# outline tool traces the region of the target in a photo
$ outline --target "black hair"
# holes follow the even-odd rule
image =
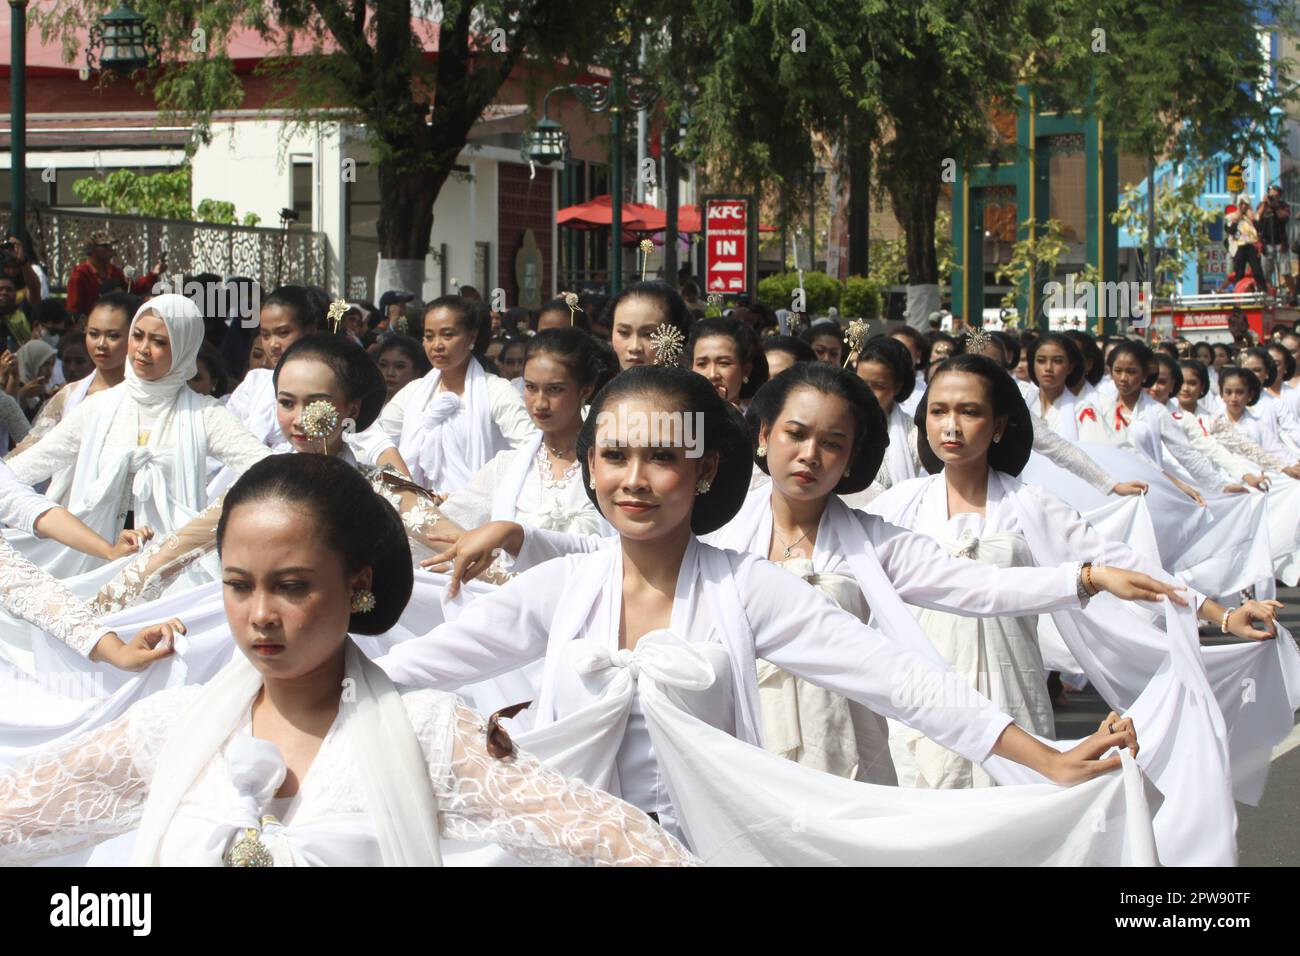
[[[471,350],[475,357],[481,359],[484,355],[492,337],[492,312],[488,305],[480,299],[470,300],[470,314],[475,328],[474,343]]]
[[[914,418],[918,431],[917,449],[921,463],[929,474],[938,474],[945,466],[929,444],[927,430],[928,396],[939,376],[947,372],[962,372],[977,375],[986,380],[994,417],[1006,416],[1006,427],[999,442],[990,444],[987,457],[989,466],[997,471],[1014,476],[1019,475],[1028,461],[1033,445],[1033,427],[1031,415],[1018,387],[1008,372],[995,361],[984,356],[964,353],[945,360],[935,371],[925,394],[917,407]]]
[[[815,338],[825,335],[836,338],[843,345],[844,332],[837,321],[828,319],[813,322],[800,330],[799,338],[811,346]]]
[[[1229,361],[1232,361],[1235,357],[1235,350],[1231,344],[1222,342],[1215,342],[1212,346],[1217,355],[1218,350],[1222,349],[1227,356]]]
[[[612,320],[612,314],[608,307],[610,299],[606,294],[595,292],[584,292],[579,294],[579,306],[592,324],[599,322],[608,326]]]
[[[1177,346],[1173,343],[1168,341],[1163,341],[1156,344],[1154,350],[1157,353],[1162,353],[1175,360],[1179,359],[1179,354],[1177,350]]]
[[[555,298],[543,304],[541,308],[534,314],[530,322],[530,327],[535,333],[538,329],[542,315],[549,312],[556,312],[562,314],[565,319],[569,319],[571,325],[587,332],[591,332],[591,320],[579,303],[579,309],[571,311],[569,307],[563,298]]]
[[[941,330],[936,329],[928,333],[931,355],[933,357],[933,347],[941,342],[947,342],[950,346],[950,355],[954,352],[958,351],[958,342],[957,338]]]
[[[18,279],[16,277],[4,272],[0,271],[0,281],[6,281],[12,284],[16,290],[18,289],[20,284]]]
[[[888,367],[896,383],[895,402],[900,403],[906,401],[914,391],[916,383],[911,354],[905,345],[894,338],[884,335],[875,335],[868,340],[858,358],[858,367],[865,361],[876,361]]]
[[[1144,389],[1149,388],[1155,381],[1157,374],[1154,367],[1155,361],[1155,355],[1144,343],[1134,340],[1125,339],[1119,342],[1106,358],[1106,367],[1108,371],[1112,369],[1117,357],[1122,354],[1127,354],[1135,360],[1143,371],[1144,378],[1140,386]]]
[[[385,352],[391,350],[398,350],[412,363],[416,373],[416,377],[422,377],[431,371],[431,365],[425,352],[420,343],[408,336],[393,334],[382,340],[376,357],[380,356]]]
[[[1286,381],[1296,376],[1297,362],[1295,356],[1284,346],[1280,342],[1274,341],[1268,344],[1265,348],[1266,352],[1269,348],[1277,349],[1283,356],[1284,361],[1281,370],[1281,377],[1282,381]]]
[[[70,316],[66,309],[66,302],[65,298],[47,297],[42,299],[33,306],[31,320],[33,325],[38,324],[45,324],[51,321],[59,321],[66,327],[70,321]]]
[[[209,377],[214,381],[210,397],[219,398],[229,392],[229,379],[219,351],[216,346],[206,341],[201,344],[195,361],[203,364]]]
[[[1210,391],[1210,380],[1207,367],[1204,363],[1197,359],[1182,359],[1178,364],[1182,372],[1191,371],[1196,374],[1200,383],[1200,389],[1197,399],[1204,398]],[[1186,384],[1186,376],[1184,375],[1182,384]]]
[[[784,335],[773,335],[762,340],[762,348],[765,355],[773,351],[783,351],[793,356],[796,362],[811,361],[816,361],[816,355],[809,344],[794,336]]]
[[[1094,386],[1098,385],[1105,373],[1105,366],[1102,351],[1093,337],[1087,333],[1077,330],[1070,330],[1063,333],[1077,345],[1084,362],[1084,376],[1087,382]]]
[[[101,295],[92,306],[91,311],[96,308],[105,307],[123,311],[126,315],[128,325],[142,305],[144,300],[139,296],[125,292],[117,291]]]
[[[849,471],[834,488],[833,494],[854,494],[868,487],[879,472],[889,440],[887,419],[870,388],[853,372],[820,362],[800,362],[781,372],[757,391],[746,416],[756,446],[761,426],[774,427],[792,392],[801,387],[811,388],[821,393],[840,397],[847,403],[853,415],[852,456]],[[754,460],[764,473],[769,473],[767,459],[755,455]]]
[[[525,366],[530,359],[538,355],[550,355],[563,365],[581,390],[590,387],[594,396],[619,370],[617,358],[611,347],[588,332],[576,327],[561,327],[544,330],[525,342]]]
[[[706,318],[695,323],[691,328],[685,351],[689,363],[693,365],[694,351],[699,340],[709,337],[728,337],[734,344],[738,361],[742,365],[751,365],[748,381],[742,383],[738,396],[742,400],[749,400],[770,377],[766,357],[757,334],[749,324],[736,318]]]
[[[332,300],[331,295],[322,287],[315,285],[305,285],[303,288],[312,313],[314,315],[319,328],[328,331],[328,313]]]
[[[382,634],[394,627],[412,595],[413,580],[412,556],[402,520],[392,505],[375,492],[355,468],[335,457],[306,453],[271,455],[251,466],[228,491],[216,531],[217,550],[220,556],[228,523],[241,504],[278,499],[309,512],[319,541],[338,554],[349,576],[368,566],[372,569],[372,590],[376,607],[368,613],[352,612],[348,627],[349,632],[366,635]],[[309,529],[304,528],[304,537],[310,537]]]
[[[1184,380],[1179,361],[1168,355],[1164,350],[1156,353],[1155,358],[1158,368],[1162,367],[1169,371],[1171,380],[1171,397],[1176,397],[1183,385]]]
[[[926,368],[929,364],[930,346],[929,339],[918,330],[904,323],[886,330],[885,334],[890,337],[896,337],[900,336],[907,339],[916,346],[919,353],[919,359],[915,366],[914,371]]]
[[[1069,369],[1065,382],[1066,386],[1072,393],[1084,379],[1084,359],[1076,343],[1065,333],[1050,331],[1036,338],[1030,346],[1028,357],[1028,371],[1029,379],[1035,385],[1039,385],[1035,370],[1035,362],[1038,351],[1045,344],[1055,344],[1064,351]]]
[[[84,332],[77,330],[69,330],[60,337],[56,345],[56,354],[61,361],[64,357],[65,353],[69,348],[81,347],[86,353],[89,359],[89,351],[85,344],[85,336]]]
[[[450,294],[438,297],[425,305],[422,311],[422,325],[430,313],[436,309],[446,309],[452,312],[458,327],[467,332],[478,335],[480,317],[472,308],[472,303],[458,295]]]
[[[1004,331],[995,330],[989,333],[990,337],[1001,346],[1005,359],[1005,367],[1009,370],[1013,369],[1018,365],[1022,350],[1020,341]]]
[[[621,398],[651,395],[660,398],[671,411],[702,416],[695,433],[703,443],[703,452],[718,454],[718,468],[709,492],[696,497],[690,520],[692,533],[703,535],[722,527],[737,514],[747,494],[752,474],[752,446],[747,426],[741,414],[721,398],[714,387],[701,375],[675,366],[646,365],[632,367],[616,375],[595,397],[577,438],[577,456],[582,468],[583,482],[590,500],[599,509],[596,493],[590,486],[591,475],[588,456],[594,450],[597,424],[605,406]]]
[[[294,359],[309,358],[316,359],[329,367],[349,400],[358,402],[360,406],[355,426],[357,432],[365,430],[377,419],[387,395],[386,382],[369,355],[360,346],[348,339],[326,333],[315,333],[296,340],[283,353],[273,373],[273,386],[278,389],[278,377],[285,365]]]
[[[1263,391],[1263,387],[1255,374],[1244,367],[1236,366],[1225,366],[1219,370],[1219,388],[1221,393],[1228,378],[1237,377],[1243,381],[1248,391],[1248,396],[1247,406],[1254,406],[1259,400]]]
[[[682,334],[684,340],[689,335],[692,322],[692,316],[683,299],[677,291],[665,282],[654,280],[634,283],[624,288],[608,305],[605,321],[612,328],[615,314],[619,305],[626,300],[632,298],[646,298],[655,302],[661,315],[661,322],[674,327]]]
[[[316,311],[307,289],[301,286],[285,285],[277,288],[266,298],[261,301],[261,307],[278,306],[290,310],[293,314],[295,323],[304,335],[325,330],[326,313]]]
[[[1211,361],[1213,360],[1214,350],[1212,344],[1207,341],[1202,340],[1193,344],[1191,356],[1199,360],[1198,354],[1201,348],[1205,348],[1210,351]]]
[[[1265,377],[1261,384],[1264,389],[1270,388],[1276,383],[1278,376],[1278,368],[1276,362],[1265,347],[1255,346],[1245,350],[1241,355],[1243,366],[1245,357],[1253,356],[1261,359],[1265,369]]]

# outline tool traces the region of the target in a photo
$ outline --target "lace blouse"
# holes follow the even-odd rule
[[[533,864],[690,865],[695,858],[644,814],[620,800],[547,769],[525,752],[500,760],[487,753],[485,720],[448,693],[403,689],[402,699],[423,753],[438,807],[439,827],[442,838],[498,844]],[[155,693],[106,727],[0,774],[0,865],[20,865],[85,848],[139,826],[160,753],[171,731],[201,688],[189,685]],[[337,719],[304,777],[284,832],[311,865],[375,865],[381,860],[358,771],[336,734]],[[162,864],[221,865],[239,829],[228,822],[236,792],[225,761],[229,742],[213,756],[180,803],[159,851]]]
[[[580,464],[576,460],[561,479],[554,479],[544,445],[539,448],[534,465],[528,472],[516,503],[515,521],[528,526],[584,534],[603,534],[604,530],[600,517],[583,488]],[[465,485],[449,494],[441,506],[442,513],[463,528],[473,529],[491,520],[495,495],[519,454],[526,454],[524,450],[510,449],[498,453]]]
[[[85,657],[109,630],[100,625],[89,609],[77,599],[67,587],[35,566],[0,538],[0,602],[5,610],[51,634]]]

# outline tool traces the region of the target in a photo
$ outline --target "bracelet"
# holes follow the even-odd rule
[[[1098,590],[1093,584],[1091,576],[1091,562],[1085,562],[1080,565],[1076,594],[1081,604],[1086,603],[1089,598],[1097,594]]]
[[[1092,577],[1092,566],[1090,562],[1085,565],[1085,585],[1090,592],[1090,596],[1094,596],[1099,593],[1101,589],[1094,584]]]
[[[1226,608],[1225,610],[1220,623],[1221,632],[1224,634],[1229,634],[1228,620],[1231,613],[1232,613],[1239,608]]]

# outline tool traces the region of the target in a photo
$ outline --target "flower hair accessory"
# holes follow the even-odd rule
[[[651,335],[650,340],[656,351],[656,364],[663,365],[672,365],[676,364],[683,350],[684,338],[680,330],[666,323],[661,323]]]
[[[331,302],[329,306],[327,316],[330,323],[332,332],[337,334],[339,326],[344,315],[348,309],[348,303],[342,299],[336,299]]]
[[[561,294],[563,299],[571,314],[571,325],[573,325],[576,319],[576,312],[583,311],[579,306],[579,298],[577,294],[573,292],[565,292]]]
[[[981,327],[977,327],[967,332],[967,336],[965,349],[968,354],[981,354],[993,341],[991,335]]]
[[[339,413],[335,406],[327,400],[318,400],[307,405],[302,414],[300,424],[306,437],[322,440],[322,454],[327,454],[325,440],[339,426]]]
[[[867,341],[869,330],[869,323],[859,319],[851,322],[843,341],[848,345],[848,355],[845,361],[844,368],[860,354]]]
[[[709,292],[706,297],[706,302],[709,307],[721,309],[723,302],[723,294],[716,292]]]
[[[639,248],[643,257],[642,262],[641,281],[645,281],[646,274],[649,256],[654,250],[654,243],[648,238],[640,241]]]

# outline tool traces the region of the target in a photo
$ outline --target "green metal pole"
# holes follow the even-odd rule
[[[621,75],[616,71],[611,78],[610,109],[610,164],[610,182],[612,206],[610,265],[610,296],[617,296],[621,289],[622,277],[622,221],[623,205],[622,164],[622,119],[623,83]]]
[[[11,66],[10,73],[11,95],[11,163],[10,167],[11,183],[11,219],[9,233],[20,240],[26,240],[25,179],[25,50],[26,28],[25,16],[27,0],[10,0],[11,14]]]

